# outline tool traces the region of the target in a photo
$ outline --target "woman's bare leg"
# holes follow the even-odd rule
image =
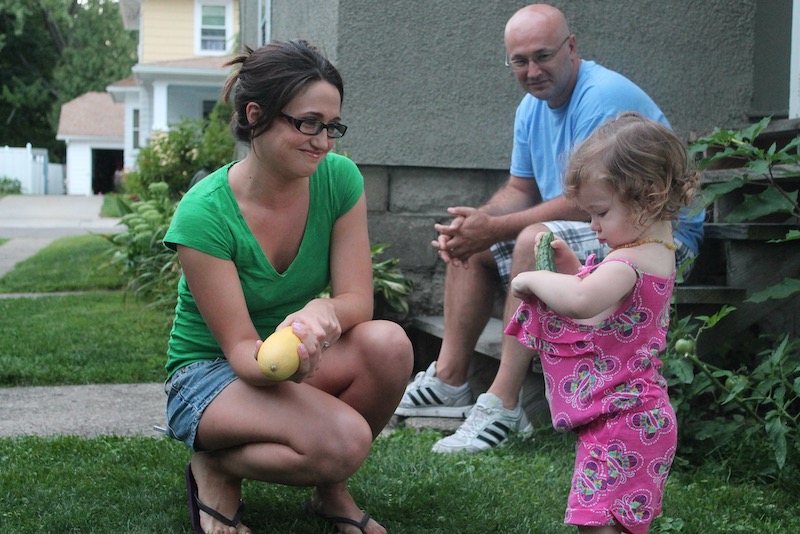
[[[341,516],[359,520],[363,514],[346,489],[346,481],[364,462],[369,452],[372,440],[386,425],[402,395],[413,361],[410,343],[401,328],[394,323],[377,321],[356,326],[324,353],[320,371],[305,384],[284,383],[268,388],[256,388],[237,380],[225,389],[208,407],[201,420],[198,432],[198,446],[210,451],[196,454],[192,460],[200,500],[227,517],[235,515],[241,496],[241,480],[247,478],[288,485],[316,487],[312,504],[316,510],[326,515]],[[206,514],[201,512],[201,521],[206,532],[235,533]],[[385,529],[371,519],[367,527],[369,533],[384,533]],[[341,532],[349,532],[349,525],[340,525]]]

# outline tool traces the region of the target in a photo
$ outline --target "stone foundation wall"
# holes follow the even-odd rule
[[[442,311],[443,288],[445,267],[430,244],[437,234],[434,229],[434,223],[445,223],[451,219],[446,210],[451,206],[465,206],[476,207],[482,204],[506,182],[508,175],[506,170],[470,170],[359,165],[365,179],[365,185],[368,202],[370,239],[372,243],[388,243],[391,247],[386,250],[383,259],[395,257],[400,260],[399,265],[405,276],[413,281],[415,289],[410,298],[411,315],[440,315]]]

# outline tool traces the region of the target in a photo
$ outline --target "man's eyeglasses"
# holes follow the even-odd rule
[[[348,127],[343,124],[334,122],[326,124],[314,119],[298,119],[290,116],[282,112],[278,112],[280,116],[286,119],[300,132],[304,134],[314,136],[325,130],[328,138],[338,138],[343,137]]]
[[[540,66],[548,63],[553,60],[567,41],[569,40],[570,36],[567,36],[558,47],[553,50],[540,52],[530,57],[520,57],[516,56],[512,58],[506,57],[505,65],[511,67],[513,70],[518,71],[526,70],[530,61]]]

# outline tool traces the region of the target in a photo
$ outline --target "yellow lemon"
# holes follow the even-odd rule
[[[297,350],[302,341],[292,332],[291,326],[287,326],[273,333],[265,339],[258,352],[257,359],[260,370],[267,378],[277,381],[285,380],[295,374],[299,366],[299,358]]]

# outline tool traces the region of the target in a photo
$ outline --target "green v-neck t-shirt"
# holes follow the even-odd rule
[[[327,287],[330,281],[330,252],[332,231],[336,220],[354,206],[363,192],[363,177],[355,164],[346,157],[329,153],[309,180],[310,193],[309,208],[305,231],[296,257],[284,272],[278,273],[269,262],[242,214],[228,182],[228,170],[235,162],[218,169],[193,186],[180,201],[163,241],[168,248],[176,250],[178,245],[186,246],[218,258],[233,261],[236,266],[250,317],[262,340],[269,335],[286,316],[300,309]],[[221,348],[203,319],[184,276],[178,282],[178,300],[168,346],[166,369],[169,377],[181,367],[197,361],[225,358]]]

